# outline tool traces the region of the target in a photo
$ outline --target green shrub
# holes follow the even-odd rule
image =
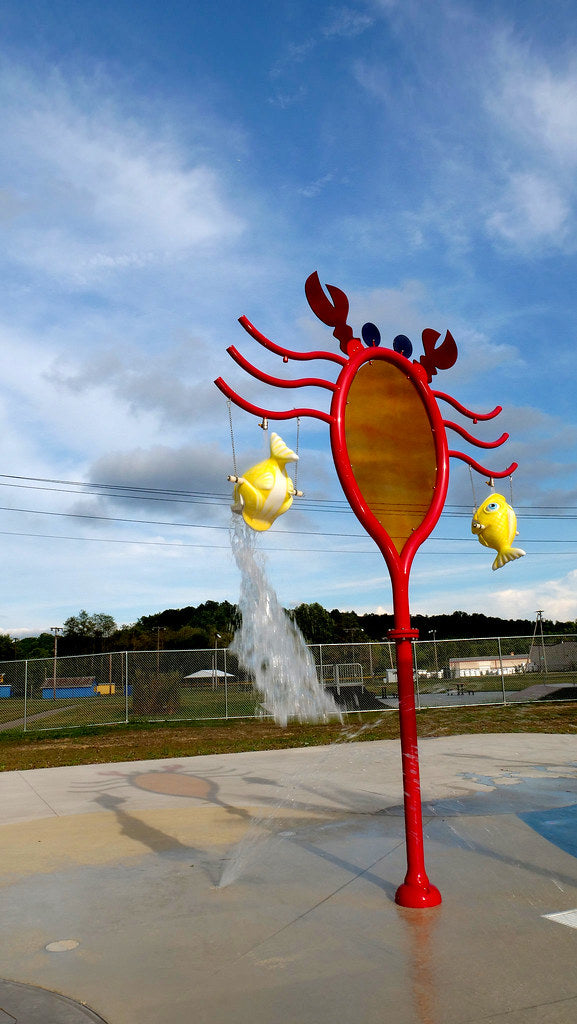
[[[180,709],[180,692],[181,678],[179,672],[161,672],[139,669],[134,672],[131,682],[133,689],[133,714],[137,717],[141,717],[159,714],[174,714]]]

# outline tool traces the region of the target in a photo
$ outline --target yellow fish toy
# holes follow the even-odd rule
[[[248,526],[257,531],[264,531],[270,528],[275,519],[289,509],[295,495],[302,495],[301,491],[296,491],[292,480],[287,474],[286,463],[298,461],[298,455],[287,446],[279,435],[273,432],[270,439],[270,457],[252,467],[241,476],[229,476],[229,480],[235,483],[232,511],[242,515]]]
[[[471,532],[477,536],[481,544],[497,551],[497,555],[492,565],[493,570],[500,568],[506,563],[521,557],[527,553],[522,549],[511,546],[517,534],[517,521],[515,513],[502,495],[493,492],[484,500],[474,514],[471,526]]]

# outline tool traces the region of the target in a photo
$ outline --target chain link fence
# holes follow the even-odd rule
[[[262,717],[265,712],[253,680],[226,648],[202,650],[117,652],[69,657],[0,662],[0,729],[39,730],[121,723]],[[414,643],[414,674],[417,707],[421,708],[577,699],[577,634],[461,640],[420,640]],[[345,711],[356,712],[396,710],[398,702],[394,641],[383,640],[379,643],[359,643],[310,645],[320,681]]]

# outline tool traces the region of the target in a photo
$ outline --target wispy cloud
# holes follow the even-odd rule
[[[122,67],[107,55],[96,14],[86,7],[86,30],[70,51],[55,14],[47,7],[50,41],[18,68],[16,51],[6,48],[0,78],[3,129],[0,138],[0,282],[0,431],[5,473],[188,490],[225,491],[233,457],[226,403],[211,381],[220,374],[251,400],[284,408],[298,397],[248,378],[224,353],[231,342],[266,372],[298,376],[300,372],[254,344],[235,322],[244,311],[267,335],[288,347],[336,350],[335,338],[307,309],[301,286],[311,270],[349,294],[352,329],[374,321],[387,347],[398,332],[410,336],[418,359],[423,327],[452,331],[459,348],[458,363],[434,383],[480,413],[502,403],[500,419],[467,427],[488,442],[507,429],[512,439],[486,461],[497,468],[519,460],[513,491],[520,506],[575,505],[577,490],[575,415],[571,400],[575,363],[573,262],[577,231],[577,59],[572,41],[577,18],[565,4],[558,35],[545,45],[534,12],[517,5],[496,13],[468,0],[433,6],[415,0],[347,0],[330,5],[284,5],[278,16],[256,23],[247,10],[224,23],[216,7],[193,17],[203,33],[172,49],[183,26],[163,11],[164,35],[152,13]],[[236,595],[236,575],[221,548],[186,550],[187,528],[79,522],[53,518],[48,533],[89,537],[64,555],[50,537],[7,542],[3,564],[15,613],[6,626],[46,624],[77,611],[88,601],[126,619],[165,606]],[[263,539],[283,601],[371,606],[389,602],[390,587],[380,554],[344,554],[370,542],[354,518],[306,511],[304,504],[271,536]],[[440,558],[435,542],[414,564],[414,610],[497,607],[495,596],[516,587],[538,608],[575,590],[574,578],[529,555],[496,582],[464,518],[450,521],[446,533],[475,545],[470,558]],[[325,423],[302,423],[299,479],[308,496],[342,500]],[[251,415],[232,409],[238,466],[261,459],[262,435]],[[71,494],[11,490],[52,511],[70,511]],[[452,465],[451,502],[471,505],[469,470]],[[521,542],[569,534],[569,523],[549,520],[546,535],[526,517]],[[44,532],[33,513],[4,514],[4,529]],[[183,547],[169,549],[98,544],[102,540],[173,539]],[[88,509],[116,515],[125,503],[86,496]],[[328,407],[330,393],[311,388],[297,395],[306,404]],[[334,532],[337,519],[345,536],[300,542],[299,531]],[[318,364],[310,373],[335,377],[339,368]],[[229,514],[205,508],[208,526]],[[123,29],[140,14],[129,0]],[[280,428],[294,447],[296,423]],[[22,4],[8,0],[16,27]],[[179,518],[167,502],[161,519]]]
[[[544,245],[552,244],[560,248],[569,240],[572,216],[572,211],[568,194],[555,181],[535,173],[517,172],[510,174],[501,198],[487,220],[488,232],[521,249],[528,249],[535,244]]]
[[[366,11],[361,11],[352,7],[344,6],[329,11],[328,19],[322,28],[322,34],[327,37],[339,37],[348,38],[355,37],[363,33],[374,24],[374,17]]]
[[[537,48],[512,37],[510,32],[498,31],[495,35],[493,56],[494,70],[484,101],[495,126],[495,151],[501,161],[502,195],[493,199],[494,208],[487,218],[489,234],[525,251],[534,245],[564,249],[574,247],[577,237],[575,169],[577,165],[577,63],[573,55],[561,62],[538,52]]]
[[[0,80],[4,127],[0,147],[0,166],[7,186],[3,206],[7,215],[11,257],[30,270],[85,285],[101,278],[107,272],[161,263],[210,244],[238,237],[244,226],[240,212],[227,198],[225,185],[199,145],[199,155],[194,159],[168,132],[127,115],[106,93],[102,83],[65,81],[61,75],[53,75],[42,83],[5,70]],[[102,89],[101,104],[94,102]]]
[[[305,186],[303,186],[297,189],[299,194],[306,198],[316,198],[326,187],[333,179],[334,175],[329,172],[316,180]]]
[[[570,48],[560,62],[558,53],[552,58],[539,51],[534,39],[531,45],[524,43],[510,33],[496,32],[494,54],[496,74],[487,95],[487,104],[495,120],[501,124],[519,148],[539,161],[547,158],[562,170],[577,165],[577,61]]]
[[[577,570],[572,570],[566,574],[525,587],[510,587],[493,595],[495,614],[510,616],[510,610],[514,607],[516,616],[534,618],[536,608],[546,609],[546,618],[563,622],[577,618]]]

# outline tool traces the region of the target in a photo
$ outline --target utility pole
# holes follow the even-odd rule
[[[53,667],[53,698],[56,699],[56,682],[57,660],[57,647],[58,635],[61,631],[62,627],[56,626],[50,628],[54,635],[54,644]]]
[[[541,641],[541,650],[542,666],[546,677],[547,674],[547,667],[543,629],[543,610],[536,610],[536,618],[533,636],[533,645],[535,642],[538,629],[539,630]]]

